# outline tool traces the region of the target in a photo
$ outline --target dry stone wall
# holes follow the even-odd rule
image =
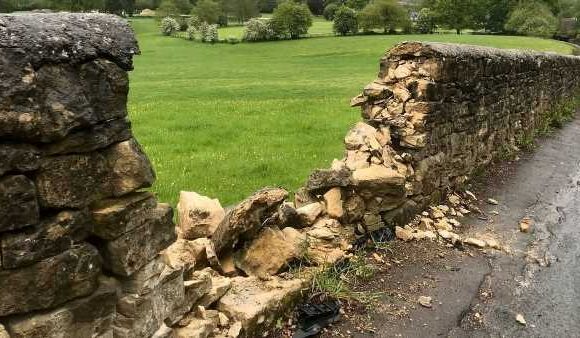
[[[503,146],[515,146],[517,138],[535,129],[552,106],[575,95],[580,83],[580,58],[440,44],[404,43],[393,48],[381,62],[380,76],[352,101],[354,106],[361,106],[363,119],[345,136],[346,156],[333,162],[331,168],[314,171],[303,188],[296,192],[293,201],[288,201],[289,192],[280,188],[263,188],[231,208],[222,208],[219,201],[191,192],[181,192],[176,227],[172,208],[144,190],[152,185],[156,177],[148,159],[132,135],[126,109],[128,86],[127,72],[132,69],[132,57],[140,51],[127,22],[113,16],[93,14],[40,14],[21,16],[0,16],[0,259],[0,337],[256,337],[268,328],[302,296],[302,291],[315,272],[345,257],[355,241],[378,229],[406,222],[414,213],[465,181],[475,169],[488,164]],[[299,275],[288,272],[290,266],[303,267]],[[424,231],[422,238],[437,239],[437,235]]]
[[[365,227],[372,226],[365,217],[370,218],[375,225],[377,220],[369,215],[381,214],[380,224],[402,225],[415,213],[465,182],[477,170],[483,167],[506,150],[517,147],[519,141],[533,134],[544,122],[547,115],[559,104],[577,97],[580,84],[580,58],[554,54],[515,51],[454,44],[407,42],[394,46],[381,61],[378,78],[364,89],[363,93],[352,100],[352,106],[361,106],[363,119],[345,136],[346,158],[342,161],[351,173],[352,183],[347,204],[364,204],[364,211],[349,216],[349,222],[361,221]],[[312,192],[321,185],[319,175],[315,173],[306,187]]]

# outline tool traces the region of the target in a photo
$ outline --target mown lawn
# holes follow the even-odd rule
[[[154,20],[136,18],[132,23],[139,39],[142,55],[135,58],[135,69],[132,73],[129,106],[134,132],[154,163],[158,178],[154,189],[162,200],[175,204],[180,190],[189,190],[219,198],[223,205],[233,204],[260,187],[272,185],[295,189],[303,183],[313,168],[328,166],[332,159],[342,157],[342,139],[349,127],[359,119],[359,110],[349,108],[350,98],[358,94],[363,87],[376,77],[379,57],[393,44],[406,40],[426,40],[476,44],[506,48],[527,48],[564,53],[571,53],[571,46],[556,41],[519,37],[461,35],[417,35],[337,37],[312,38],[303,40],[233,45],[225,44],[212,45],[160,36]]]

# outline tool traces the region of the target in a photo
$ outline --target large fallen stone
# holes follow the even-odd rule
[[[40,151],[35,146],[23,144],[0,144],[0,176],[1,176],[8,172],[25,172],[35,170],[40,166]]]
[[[383,195],[390,195],[403,197],[404,193],[405,177],[396,171],[381,165],[373,165],[368,168],[358,169],[353,172],[353,177],[356,190],[363,198],[368,198]]]
[[[307,247],[307,237],[294,228],[287,227],[282,230],[270,228],[266,228],[244,249],[236,253],[235,258],[235,262],[236,266],[250,276],[255,276],[263,278],[276,274],[288,266],[290,262],[305,255]]]
[[[88,128],[70,133],[63,139],[57,142],[51,143],[43,147],[44,154],[49,155],[89,152],[107,147],[112,144],[130,139],[132,137],[131,128],[131,123],[126,119],[122,118],[104,122]]]
[[[182,270],[176,270],[170,269],[164,271],[157,284],[152,291],[143,295],[135,294],[123,294],[117,303],[117,312],[114,323],[114,336],[125,338],[148,338],[154,334],[164,323],[172,324],[176,322],[184,315],[187,310],[184,306],[185,298],[185,293]]]
[[[286,311],[288,310],[300,299],[303,283],[300,279],[286,280],[275,277],[271,280],[267,281],[262,281],[255,277],[236,277],[232,279],[232,288],[217,302],[217,309],[226,314],[232,321],[241,321],[245,336],[251,337],[261,325],[265,326],[269,325],[282,315]]]
[[[138,270],[150,261],[161,251],[166,248],[177,239],[172,218],[173,214],[171,207],[166,204],[158,204],[155,209],[150,210],[146,220],[142,226],[135,228],[116,239],[104,242],[99,248],[102,255],[105,268],[118,275],[123,276],[129,276]]]
[[[306,189],[309,191],[320,191],[327,190],[334,187],[344,187],[349,186],[352,182],[351,176],[351,172],[347,167],[343,167],[337,170],[335,169],[317,169],[311,173],[306,184]]]
[[[218,318],[192,318],[187,325],[182,327],[178,327],[173,330],[172,338],[206,338],[213,334],[215,329],[218,327]]]
[[[22,175],[16,175],[12,176],[7,176],[0,179],[0,232],[4,231],[13,230],[36,224],[39,219],[39,208],[37,200],[37,196],[35,187],[32,181]]]
[[[0,294],[0,317],[10,315],[45,309],[58,306],[72,299],[91,294],[97,287],[97,278],[100,273],[100,260],[97,250],[89,244],[82,244],[60,254],[23,268],[7,270],[0,270]]]
[[[155,177],[149,161],[134,139],[115,144],[100,152],[57,156],[43,159],[39,170],[35,178],[40,204],[46,208],[81,208],[101,199],[113,196],[120,196],[142,188],[149,187],[154,181]]]
[[[138,189],[150,187],[155,182],[155,174],[148,158],[141,148],[141,147],[135,139],[131,139],[113,145],[104,151],[108,164],[109,175],[107,179],[112,195],[119,196],[132,192]]]
[[[91,213],[94,224],[93,233],[100,238],[110,240],[117,238],[126,233],[142,225],[147,221],[150,214],[150,210],[156,207],[157,203],[155,196],[149,192],[137,192],[120,197],[101,200],[91,205]]]
[[[88,236],[92,228],[92,224],[86,210],[80,211],[72,211],[63,211],[51,217],[43,219],[39,225],[26,228],[19,232],[13,232],[4,234],[0,239],[0,244],[3,268],[14,268],[32,264],[43,259],[59,254],[71,248]]]
[[[225,212],[218,199],[211,199],[193,192],[181,191],[179,202],[177,208],[179,218],[178,223],[180,230],[180,234],[183,238],[192,240],[197,238],[206,237],[211,237],[218,226],[225,216]]]
[[[12,317],[7,320],[6,325],[12,338],[50,338],[73,337],[112,337],[113,332],[111,327],[115,314],[115,307],[117,300],[117,283],[112,279],[101,278],[99,282],[99,287],[94,293],[87,297],[78,299],[65,304],[61,307],[49,311],[39,312]]]
[[[263,222],[273,214],[289,194],[286,190],[279,188],[265,188],[258,191],[229,211],[224,219],[216,229],[212,237],[217,253],[221,252],[224,248],[233,248],[238,241],[242,241],[253,238],[257,232],[261,229]]]

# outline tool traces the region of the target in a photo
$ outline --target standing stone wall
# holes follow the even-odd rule
[[[153,194],[140,190],[152,186],[155,177],[151,164],[132,134],[126,106],[129,86],[127,72],[132,69],[132,56],[140,51],[131,30],[125,21],[113,16],[90,14],[58,14],[51,15],[0,16],[0,325],[0,337],[25,337],[149,337],[179,312],[184,303],[183,270],[169,268],[160,261],[157,254],[176,240],[172,208],[157,201]]]
[[[532,135],[545,124],[546,118],[559,104],[570,101],[579,95],[580,79],[580,57],[555,54],[507,50],[453,44],[408,42],[393,47],[381,61],[378,78],[366,87],[362,94],[352,100],[352,105],[362,107],[362,120],[345,137],[346,157],[337,165],[348,168],[342,176],[351,178],[351,182],[341,181],[347,195],[346,203],[353,211],[347,221],[351,223],[361,222],[365,227],[388,224],[401,225],[417,212],[431,203],[439,201],[444,194],[458,187],[470,178],[473,173]],[[319,182],[329,173],[318,171],[313,173],[306,187],[311,192],[320,192],[320,187],[333,185]],[[379,220],[371,215],[381,215]]]

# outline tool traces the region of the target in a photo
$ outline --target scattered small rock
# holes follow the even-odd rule
[[[487,245],[485,241],[479,239],[473,238],[469,237],[471,238],[466,238],[464,241],[465,244],[467,244],[481,248],[485,248],[486,246]]]
[[[420,296],[418,299],[418,303],[422,306],[427,308],[431,308],[432,306],[432,297],[426,296]]]
[[[488,203],[492,205],[497,205],[500,203],[496,200],[491,198],[489,198],[487,199],[487,203]]]
[[[515,318],[516,321],[520,324],[525,326],[527,324],[525,319],[523,315],[521,314],[517,314]]]
[[[413,239],[414,237],[412,232],[406,229],[396,226],[395,229],[395,233],[396,237],[404,241],[409,241]]]
[[[520,221],[519,226],[521,232],[528,233],[533,223],[533,221],[532,219],[528,217],[525,217]]]

